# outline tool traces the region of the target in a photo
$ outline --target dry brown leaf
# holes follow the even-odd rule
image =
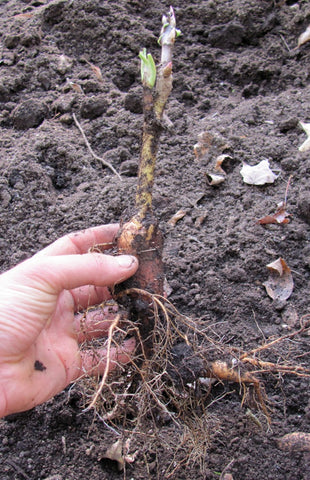
[[[309,41],[310,41],[310,24],[305,31],[299,36],[298,41],[298,47],[299,47]]]
[[[127,440],[124,445],[123,440],[119,439],[108,448],[104,454],[100,456],[100,459],[105,458],[117,462],[118,471],[122,471],[124,469],[125,463],[133,463],[138,453],[138,450],[133,453],[134,454],[128,455],[130,454],[125,454],[123,450],[128,452],[129,448],[129,443]]]
[[[215,169],[215,170],[220,172],[221,173],[226,175],[226,171],[224,170],[223,165],[227,160],[232,160],[232,157],[229,155],[225,154],[221,154],[216,158]]]
[[[123,470],[125,462],[123,454],[123,444],[122,440],[118,440],[109,447],[106,451],[101,457],[102,458],[106,458],[117,462],[117,466],[119,471]]]
[[[99,67],[96,66],[92,64],[90,64],[90,67],[93,72],[97,78],[100,82],[103,82],[103,78],[102,73]]]
[[[284,259],[280,257],[273,262],[268,264],[267,267],[270,273],[267,281],[263,283],[266,289],[267,293],[273,300],[280,301],[284,301],[288,299],[292,293],[294,286],[293,277],[292,279],[291,270],[286,263]]]
[[[24,19],[29,19],[33,17],[33,14],[29,13],[20,13],[22,14],[18,14],[14,15],[14,18],[23,20]]]
[[[286,212],[286,205],[282,201],[278,206],[277,210],[276,211],[273,215],[268,215],[263,217],[255,222],[258,224],[264,225],[269,224],[286,224],[290,222],[289,218],[290,214]]]
[[[210,148],[212,144],[214,137],[213,135],[206,131],[201,133],[198,136],[198,141],[199,142],[194,145],[194,153],[197,160],[200,160]]]
[[[187,213],[187,211],[182,209],[179,209],[170,219],[167,223],[173,226],[175,226],[178,221],[184,217]]]
[[[216,174],[206,174],[207,183],[212,186],[217,186],[225,181],[225,176]]]
[[[207,217],[208,211],[206,211],[208,210],[204,211],[196,218],[195,223],[195,227],[200,227],[203,223]]]
[[[67,83],[70,87],[73,90],[78,93],[84,94],[82,87],[77,83],[75,82],[73,82],[68,79],[67,78]]]
[[[300,432],[294,432],[287,434],[277,440],[278,447],[282,450],[292,451],[297,452],[310,452],[310,433]]]

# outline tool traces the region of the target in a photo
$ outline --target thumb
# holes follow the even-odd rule
[[[138,267],[138,261],[136,257],[129,255],[124,255],[114,256],[98,253],[88,253],[80,255],[65,255],[49,257],[35,257],[14,268],[19,269],[18,273],[19,281],[22,281],[21,276],[26,277],[24,281],[29,287],[37,288],[51,294],[57,294],[65,289],[69,290],[86,285],[105,286],[112,286],[125,280],[134,274]]]

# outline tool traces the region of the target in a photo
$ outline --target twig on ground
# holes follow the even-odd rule
[[[16,472],[23,476],[26,480],[30,480],[30,478],[26,473],[21,467],[11,460],[10,459],[6,459],[5,462],[10,465],[10,466],[16,470]]]
[[[80,132],[87,147],[90,153],[96,160],[100,161],[103,165],[111,170],[119,179],[119,180],[123,180],[122,179],[120,175],[110,163],[103,158],[98,156],[93,150],[89,143],[89,142],[85,134],[81,125],[77,119],[75,114],[73,112],[72,116],[75,123]]]
[[[280,37],[283,43],[288,51],[289,52],[291,52],[291,50],[283,35],[281,34],[280,33]]]
[[[300,328],[296,331],[290,333],[281,337],[279,337],[271,341],[260,346],[255,348],[248,352],[246,352],[239,358],[243,361],[247,361],[249,357],[257,354],[257,353],[268,349],[277,343],[282,342],[283,340],[292,338],[310,328],[310,319],[306,320],[307,315],[301,318],[302,324]]]

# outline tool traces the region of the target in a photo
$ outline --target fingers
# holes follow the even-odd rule
[[[118,305],[116,303],[109,306],[102,306],[84,313],[75,315],[73,328],[77,335],[77,339],[78,343],[82,343],[84,341],[102,337],[107,335],[110,327],[118,313],[119,309]]]
[[[138,267],[138,261],[134,256],[124,255],[114,256],[96,253],[87,253],[83,255],[67,255],[47,257],[41,256],[36,258],[36,256],[20,265],[14,273],[19,276],[20,280],[30,287],[33,287],[48,294],[57,294],[63,290],[70,290],[87,285],[92,285],[101,287],[108,286],[112,286],[125,280],[134,274]]]
[[[90,228],[80,231],[71,233],[59,239],[35,255],[38,256],[51,256],[60,255],[79,254],[86,253],[92,247],[96,245],[100,245],[100,250],[104,250],[110,248],[114,241],[119,228],[119,224],[110,224]]]
[[[111,296],[110,292],[107,287],[101,287],[90,285],[86,285],[88,286],[83,286],[73,290],[71,290],[71,294],[73,298],[74,302],[74,311],[77,312],[84,310],[94,305],[98,305],[112,297]]]
[[[105,371],[107,364],[106,349],[99,349],[95,351],[87,350],[81,352],[81,369],[82,373],[93,375],[102,375]],[[109,364],[109,371],[113,370],[120,364],[125,364],[131,361],[131,357],[134,352],[136,344],[135,340],[133,337],[124,341],[123,345],[120,347],[112,347],[110,351]]]

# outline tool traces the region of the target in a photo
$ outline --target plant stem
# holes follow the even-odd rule
[[[138,182],[136,197],[136,206],[138,210],[138,217],[142,220],[148,213],[152,212],[152,197],[156,160],[160,135],[162,130],[162,125],[161,123],[164,109],[172,88],[172,51],[177,33],[175,26],[175,16],[171,6],[168,18],[163,16],[163,25],[159,41],[162,47],[161,56],[161,62],[157,74],[156,84],[154,90],[143,81],[143,97],[144,119],[142,142],[142,147],[140,156]]]
[[[137,256],[139,260],[139,267],[135,275],[125,282],[125,288],[138,288],[154,294],[163,295],[164,286],[164,269],[162,257],[163,247],[163,238],[153,211],[152,202],[155,167],[160,135],[162,131],[162,118],[165,106],[172,87],[172,65],[171,61],[173,44],[178,33],[175,27],[175,19],[173,10],[171,7],[168,17],[163,16],[163,25],[159,41],[162,48],[161,62],[157,73],[153,57],[144,50],[140,53],[143,88],[143,99],[144,119],[137,188],[134,215],[122,227],[118,238],[117,245],[119,253],[129,253]],[[143,338],[147,338],[151,345],[150,334],[154,320],[147,301],[143,313],[138,301],[133,308],[137,314],[136,317],[140,319],[140,330]]]

